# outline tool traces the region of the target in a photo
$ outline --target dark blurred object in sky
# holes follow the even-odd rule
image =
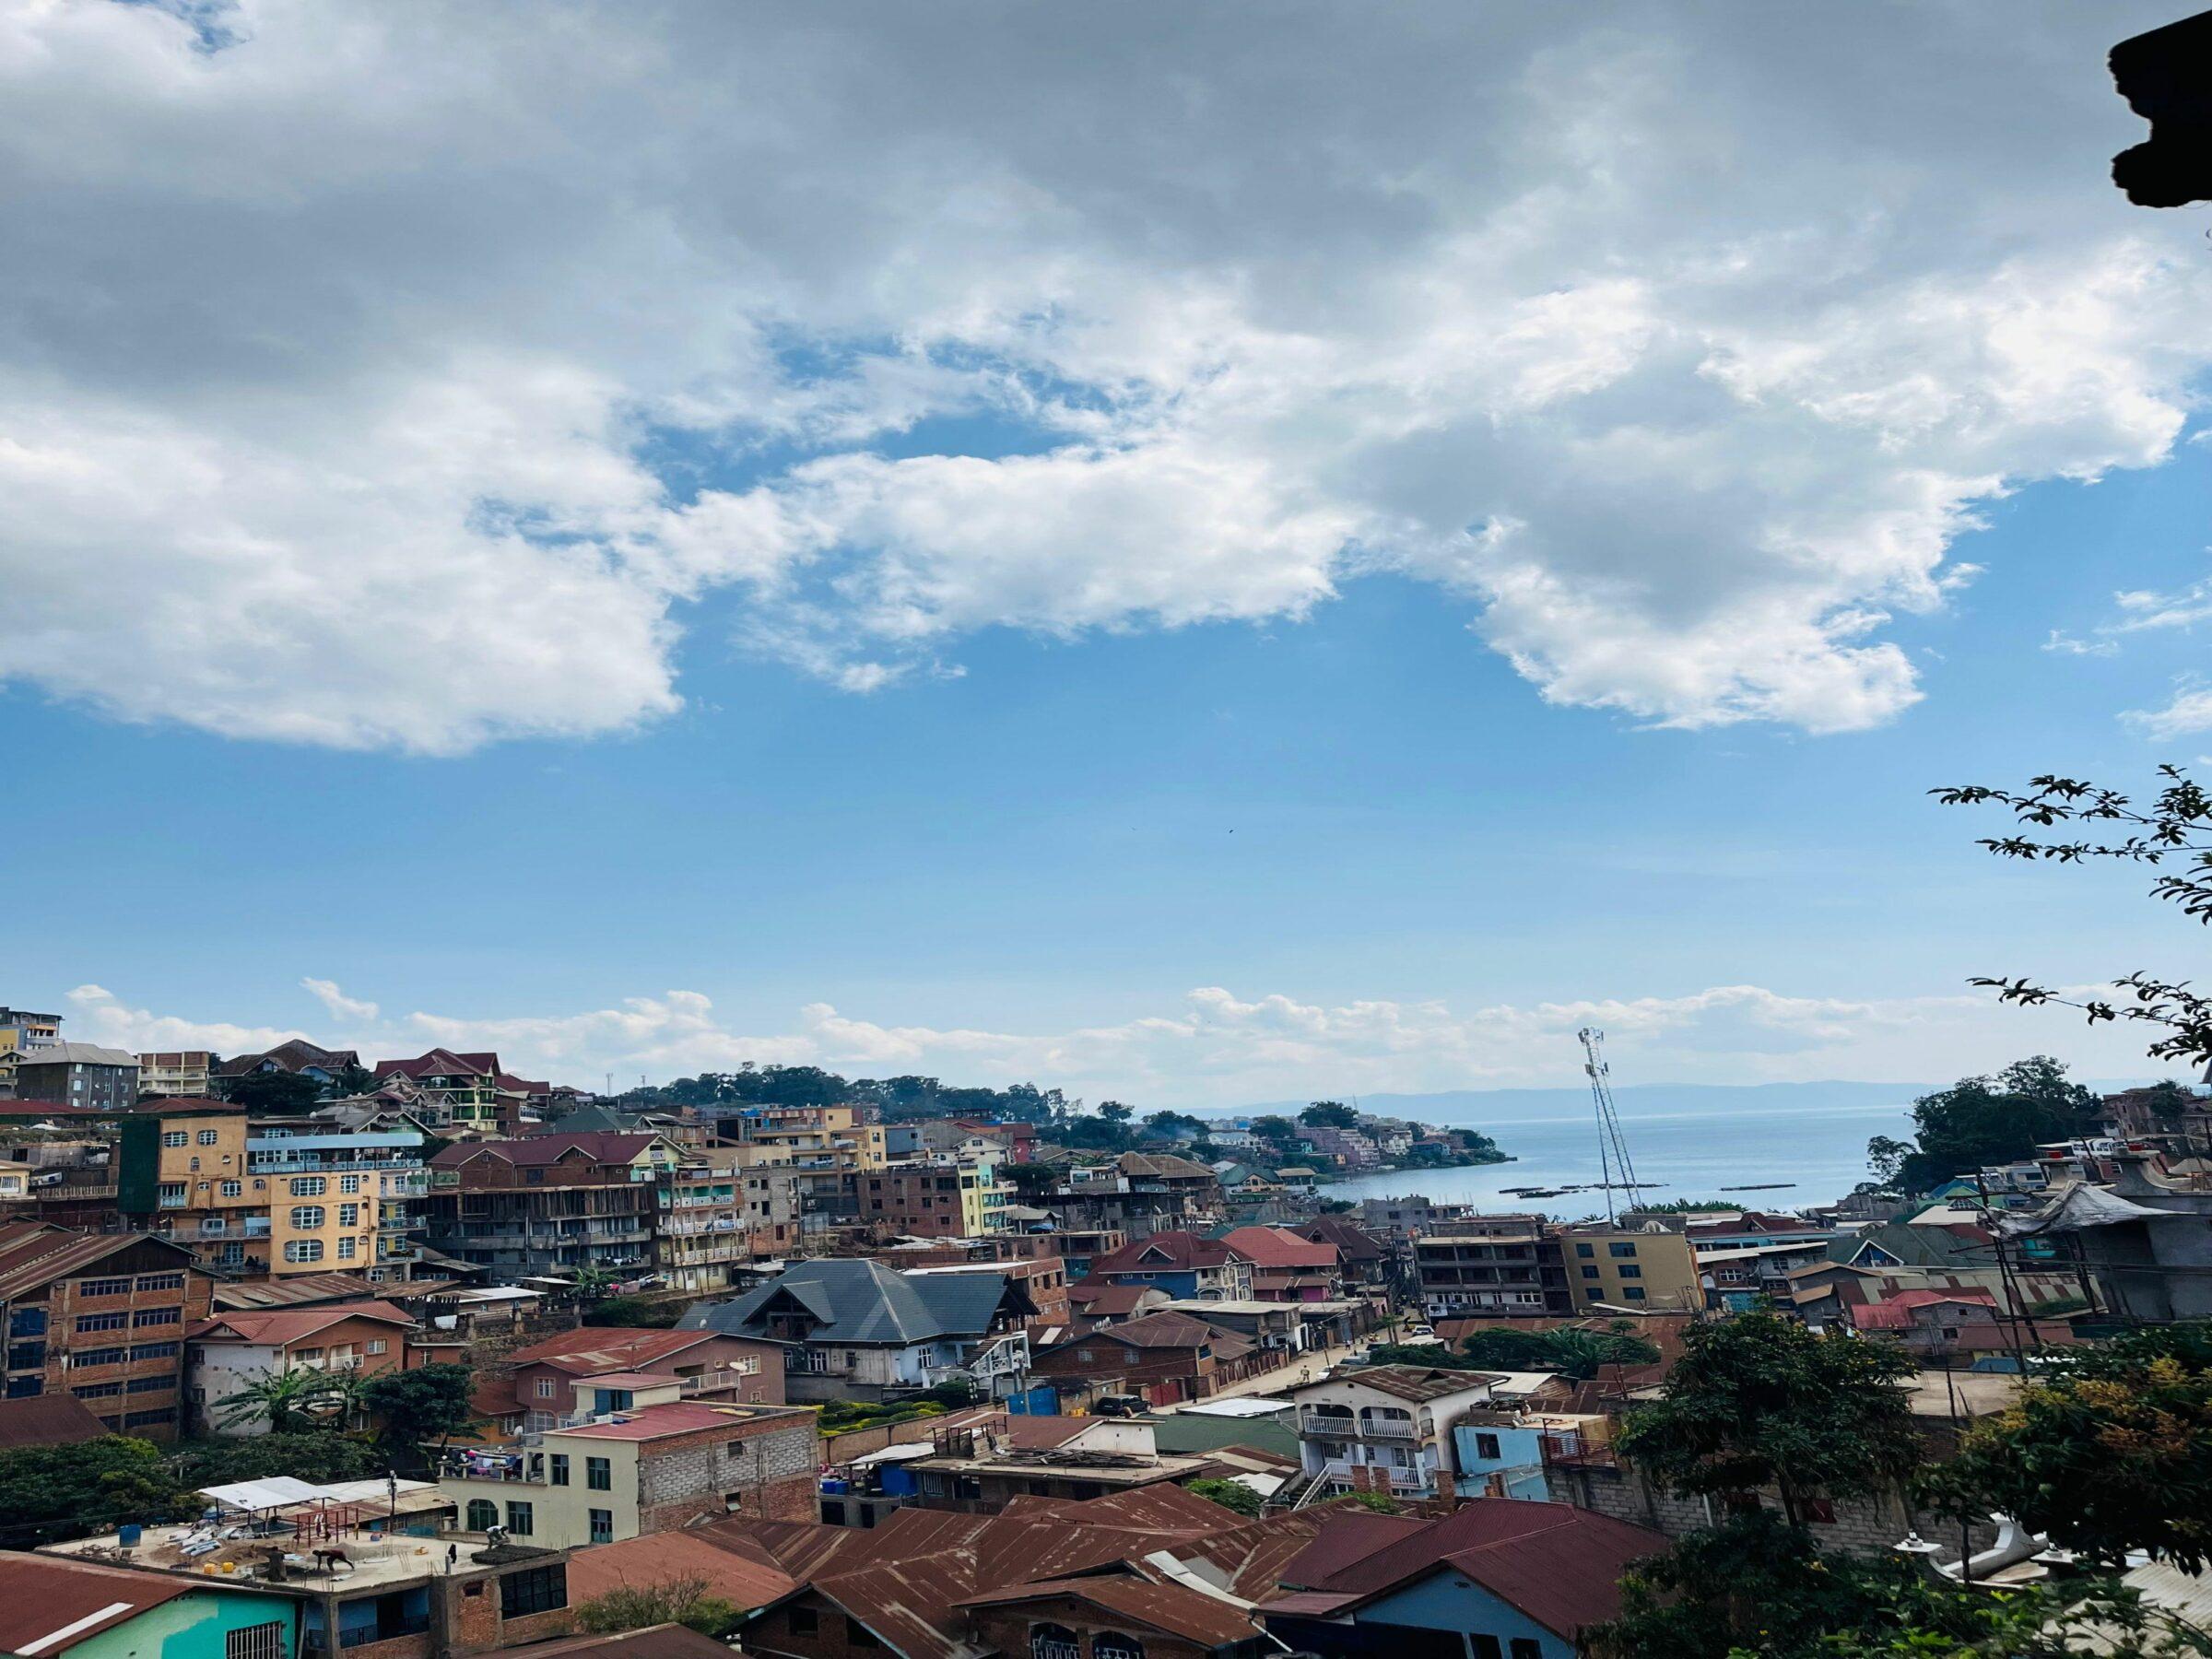
[[[2151,124],[2150,139],[2113,157],[2112,180],[2138,206],[2172,207],[2212,197],[2212,10],[2123,41],[2110,52],[2109,65],[2119,91],[2133,109]]]

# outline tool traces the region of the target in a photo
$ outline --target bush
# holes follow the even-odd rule
[[[1385,1493],[1371,1491],[1363,1491],[1352,1495],[1352,1501],[1359,1506],[1381,1514],[1394,1515],[1403,1512],[1403,1506],[1398,1500]]]
[[[634,1296],[615,1296],[599,1300],[582,1312],[581,1321],[583,1325],[664,1329],[675,1327],[685,1311],[678,1304]]]
[[[1241,1482],[1224,1478],[1206,1478],[1190,1481],[1188,1490],[1240,1515],[1257,1518],[1262,1512],[1262,1500],[1258,1493]]]
[[[287,1475],[314,1484],[383,1477],[391,1469],[391,1459],[371,1441],[332,1430],[197,1440],[182,1442],[173,1450],[174,1466],[182,1484],[192,1488]]]
[[[712,1638],[724,1638],[743,1622],[746,1611],[726,1599],[709,1594],[710,1583],[704,1575],[687,1575],[642,1584],[626,1584],[577,1606],[575,1622],[585,1633],[610,1634],[677,1622]]]

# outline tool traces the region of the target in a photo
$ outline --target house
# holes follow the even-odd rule
[[[1458,1316],[1556,1314],[1572,1312],[1573,1303],[1560,1243],[1543,1217],[1520,1213],[1453,1219],[1413,1240],[1414,1266],[1422,1305],[1431,1319]]]
[[[138,1096],[138,1066],[135,1053],[99,1045],[59,1041],[20,1050],[13,1065],[16,1096],[25,1101],[51,1101],[78,1108],[123,1112],[130,1110]]]
[[[1132,1240],[1216,1217],[1224,1197],[1213,1170],[1194,1160],[1170,1153],[1127,1152],[1104,1164],[1070,1166],[1065,1182],[1046,1201],[1069,1229],[1118,1228]]]
[[[672,1577],[704,1580],[705,1594],[748,1613],[796,1589],[795,1582],[772,1562],[717,1542],[703,1529],[664,1532],[617,1543],[591,1546],[572,1552],[567,1560],[570,1594],[580,1606],[621,1588],[664,1583]],[[533,1649],[534,1657],[550,1651],[546,1646]],[[717,1645],[722,1659],[727,1659],[728,1648]]]
[[[1248,1339],[1185,1312],[1163,1311],[1105,1325],[1035,1354],[1031,1368],[1038,1377],[1094,1385],[1106,1392],[1142,1392],[1155,1406],[1204,1398],[1224,1383],[1257,1373],[1273,1356],[1263,1356]]]
[[[1456,1490],[1461,1497],[1492,1497],[1541,1501],[1570,1501],[1566,1489],[1554,1490],[1550,1474],[1562,1460],[1580,1457],[1609,1444],[1612,1418],[1601,1413],[1532,1410],[1514,1406],[1497,1410],[1478,1408],[1465,1413],[1453,1428],[1453,1448],[1457,1469]]]
[[[1584,1652],[1583,1633],[1620,1614],[1619,1579],[1632,1562],[1663,1550],[1669,1541],[1659,1533],[1561,1504],[1479,1498],[1431,1521],[1338,1512],[1326,1519],[1317,1538],[1282,1569],[1278,1593],[1259,1607],[1269,1633],[1288,1648],[1331,1659],[1366,1659],[1380,1652],[1412,1659],[1575,1659]]]
[[[427,1213],[429,1247],[505,1279],[547,1275],[571,1277],[585,1267],[614,1273],[650,1269],[673,1174],[683,1158],[678,1148],[658,1135],[582,1132],[509,1140],[463,1142],[444,1147],[430,1161]]]
[[[2072,1253],[2045,1235],[2064,1229],[2068,1202],[2092,1206],[2094,1199],[2072,1199],[2075,1194],[2100,1194],[2105,1190],[2077,1182],[2041,1212],[2003,1220],[2006,1261],[1999,1265],[1999,1234],[1992,1230],[1980,1211],[1938,1205],[1919,1207],[1916,1213],[1833,1238],[1806,1266],[1823,1261],[1867,1269],[1878,1278],[1866,1280],[1866,1300],[1876,1300],[1901,1289],[1986,1290],[2007,1312],[2022,1313],[2044,1302],[2079,1296],[2081,1287]],[[2116,1260],[2125,1253],[2126,1241],[2100,1226],[2084,1232],[2085,1251],[2093,1255],[2110,1246]],[[2192,1218],[2183,1194],[2179,1238],[2186,1244],[2189,1230],[2201,1229],[2212,1205]]]
[[[1068,1287],[1067,1299],[1074,1335],[1080,1335],[1101,1327],[1166,1308],[1172,1300],[1168,1292],[1148,1285],[1112,1283],[1090,1277]]]
[[[677,1378],[639,1375],[588,1380],[575,1385],[579,1400],[596,1391],[615,1392],[633,1404],[596,1409],[583,1421],[549,1428],[521,1447],[453,1452],[440,1467],[439,1488],[459,1509],[459,1531],[486,1536],[497,1526],[516,1541],[545,1548],[566,1548],[650,1535],[732,1513],[788,1522],[816,1515],[818,1441],[815,1414],[796,1407],[685,1401]]]
[[[933,1454],[900,1465],[917,1483],[916,1503],[926,1509],[988,1514],[1001,1512],[1015,1498],[1079,1500],[1164,1483],[1178,1483],[1218,1472],[1206,1456],[1160,1453],[1149,1425],[1108,1418],[1019,1415],[944,1431],[935,1438]]]
[[[1939,1365],[2036,1348],[2069,1346],[2078,1339],[2065,1322],[2003,1315],[1992,1292],[1976,1288],[1954,1291],[1916,1288],[1896,1292],[1881,1300],[1847,1306],[1844,1312],[1851,1328],[1861,1335],[1896,1341],[1923,1364]]]
[[[1071,1312],[1065,1264],[1056,1255],[1043,1254],[1025,1259],[947,1263],[925,1266],[899,1267],[908,1277],[953,1274],[998,1274],[1019,1284],[1036,1311],[1024,1324],[1034,1338],[1042,1332],[1064,1332],[1070,1323]]]
[[[1347,1281],[1378,1288],[1389,1283],[1393,1253],[1358,1225],[1340,1216],[1324,1216],[1290,1230],[1311,1241],[1331,1243],[1336,1250],[1341,1272]]]
[[[612,1633],[578,1636],[529,1644],[533,1659],[728,1659],[730,1646],[679,1623],[665,1623]],[[579,1604],[593,1598],[580,1589],[573,1593]],[[571,1557],[569,1565],[572,1574],[576,1557]]]
[[[81,1402],[70,1394],[53,1394],[0,1400],[0,1453],[29,1446],[75,1444],[100,1438],[112,1430]]]
[[[1336,1247],[1332,1242],[1312,1241],[1284,1228],[1248,1226],[1232,1230],[1220,1240],[1251,1265],[1252,1300],[1265,1301],[1321,1301],[1334,1299],[1342,1292],[1342,1272]]]
[[[408,1335],[417,1323],[407,1312],[387,1302],[371,1301],[299,1309],[218,1312],[186,1329],[185,1384],[191,1417],[199,1431],[228,1436],[253,1436],[269,1431],[265,1414],[226,1409],[223,1404],[269,1377],[295,1371],[357,1371],[365,1377],[406,1368]]]
[[[571,1411],[573,1387],[578,1381],[619,1374],[663,1376],[682,1383],[682,1395],[750,1404],[784,1403],[783,1350],[777,1345],[710,1332],[583,1325],[516,1349],[503,1357],[500,1372],[487,1380],[480,1403],[493,1418],[519,1416],[524,1432],[539,1432]]]
[[[2115,1177],[2107,1184],[2076,1183],[2030,1215],[2003,1219],[2000,1230],[2016,1262],[2058,1261],[2058,1251],[2078,1258],[2083,1271],[2093,1278],[2103,1308],[2127,1319],[2164,1322],[2212,1316],[2212,1193],[2194,1188],[2201,1176],[2184,1177],[2190,1186],[2167,1179],[2143,1153],[2125,1153],[2112,1159]],[[2023,1287],[2023,1300],[2049,1300],[2050,1291],[2032,1285]],[[1880,1230],[1887,1244],[1894,1226]]]
[[[1030,1362],[1025,1324],[1037,1312],[1019,1280],[1000,1273],[904,1276],[876,1261],[831,1257],[794,1264],[769,1282],[731,1301],[690,1308],[677,1327],[775,1343],[785,1349],[785,1388],[796,1402],[850,1398],[882,1400],[922,1390],[955,1375],[968,1375],[995,1393],[1013,1387]]]
[[[1284,1390],[1298,1405],[1301,1469],[1307,1480],[1336,1493],[1377,1489],[1406,1498],[1454,1491],[1458,1475],[1451,1432],[1461,1418],[1489,1405],[1504,1374],[1406,1365],[1387,1365],[1342,1370],[1327,1378]]]
[[[307,1041],[295,1039],[259,1053],[235,1056],[215,1067],[214,1078],[218,1086],[246,1076],[265,1073],[278,1073],[310,1077],[324,1087],[325,1093],[348,1075],[362,1070],[357,1050],[327,1050]]]
[[[41,1554],[0,1550],[0,1653],[37,1659],[135,1659],[141,1654],[169,1659],[288,1659],[294,1651],[300,1625],[300,1604],[202,1578],[198,1581]]]
[[[504,1071],[495,1052],[459,1053],[440,1047],[413,1059],[378,1060],[371,1074],[376,1085],[398,1078],[433,1129],[488,1135],[519,1134],[524,1110],[542,1111],[550,1105],[551,1092],[548,1083],[522,1079]]]
[[[1252,1262],[1225,1241],[1205,1238],[1190,1231],[1172,1230],[1150,1233],[1091,1261],[1088,1277],[1114,1284],[1145,1286],[1167,1291],[1175,1300],[1243,1300],[1252,1299]]]
[[[1562,1229],[1560,1241],[1576,1309],[1625,1308],[1640,1312],[1693,1313],[1705,1308],[1705,1295],[1693,1246],[1684,1234],[1656,1224],[1636,1229],[1592,1222]]]
[[[213,1067],[217,1057],[208,1051],[139,1052],[135,1057],[138,1066],[137,1088],[141,1097],[157,1096],[206,1099],[213,1091]]]
[[[76,1232],[41,1222],[0,1223],[0,1323],[6,1329],[5,1398],[15,1399],[48,1394],[70,1394],[87,1405],[109,1429],[160,1441],[177,1438],[182,1394],[183,1332],[207,1315],[213,1282],[182,1246],[145,1234]]]

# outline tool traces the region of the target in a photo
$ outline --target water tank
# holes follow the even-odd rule
[[[124,1524],[118,1529],[118,1542],[122,1548],[128,1550],[136,1547],[142,1539],[142,1526],[138,1524]]]

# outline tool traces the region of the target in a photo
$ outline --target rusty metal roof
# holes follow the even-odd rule
[[[156,1572],[117,1569],[53,1556],[0,1551],[0,1652],[53,1659],[75,1646],[196,1588],[193,1583]]]
[[[1180,1584],[1159,1583],[1130,1577],[1115,1576],[1041,1581],[967,1597],[959,1606],[977,1606],[1063,1597],[1087,1603],[1127,1620],[1212,1647],[1249,1641],[1261,1633],[1246,1611],[1219,1598]]]

